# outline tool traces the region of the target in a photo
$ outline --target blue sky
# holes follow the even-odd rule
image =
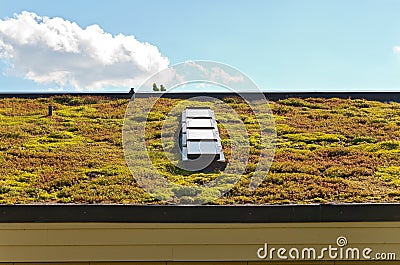
[[[228,64],[241,70],[256,82],[265,91],[284,91],[387,90],[400,90],[400,53],[394,53],[395,47],[400,46],[400,1],[396,0],[263,0],[255,1],[233,0],[203,1],[121,0],[108,1],[102,0],[60,0],[56,1],[2,0],[0,10],[0,18],[4,19],[25,11],[33,12],[40,16],[57,17],[76,23],[82,28],[96,23],[106,32],[113,34],[133,35],[139,42],[147,42],[158,48],[159,52],[173,64],[188,60],[211,60]],[[63,88],[59,83],[56,87],[50,83],[38,83],[10,73],[0,75],[0,91],[32,91],[45,90],[52,87]],[[125,86],[113,87],[106,85],[102,89],[108,91],[125,90]],[[7,65],[2,61],[0,68],[2,72],[7,72]]]

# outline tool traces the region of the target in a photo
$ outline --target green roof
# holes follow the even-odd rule
[[[235,188],[210,204],[262,204],[362,202],[400,202],[400,104],[361,100],[312,98],[304,99],[292,98],[269,103],[275,118],[277,138],[277,146],[273,164],[263,183],[254,192],[248,189],[249,179],[254,171],[260,146],[256,128],[256,121],[248,112],[246,105],[238,99],[231,98],[224,100],[239,113],[248,131],[251,148],[245,175]],[[143,191],[129,170],[125,161],[121,134],[124,116],[129,100],[88,97],[57,96],[52,98],[32,99],[0,99],[0,204],[27,203],[91,203],[164,204]],[[137,122],[147,122],[147,144],[153,163],[166,178],[181,185],[203,184],[215,178],[218,173],[189,173],[172,166],[165,158],[160,138],[163,121],[170,110],[180,99],[160,99],[160,104],[149,115],[142,113],[135,115]],[[227,131],[219,127],[222,144],[229,162],[230,146]],[[48,104],[54,105],[54,116],[46,117]],[[146,105],[146,99],[137,98],[135,104]]]

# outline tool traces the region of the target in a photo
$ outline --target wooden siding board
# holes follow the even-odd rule
[[[167,262],[167,264],[165,265],[247,265],[247,262],[239,261],[209,261],[205,262],[199,261],[195,262],[179,261],[175,261],[171,262]]]
[[[399,256],[400,244],[400,222],[389,223],[328,223],[273,224],[133,224],[129,223],[103,224],[90,223],[67,224],[63,223],[51,224],[0,224],[0,262],[64,262],[123,261],[257,261],[256,251],[266,243],[275,248],[307,247],[311,246],[317,249],[329,245],[335,245],[338,236],[346,236],[350,246],[356,246],[360,248],[369,247],[378,252],[394,252]]]
[[[166,247],[154,246],[138,246],[134,247],[130,246],[62,246],[20,246],[16,247],[10,246],[8,247],[4,246],[0,248],[0,260],[10,262],[72,262],[115,261],[155,261],[172,260],[172,249],[170,246]]]
[[[90,265],[167,265],[166,262],[90,262]],[[68,264],[71,265],[76,265],[74,264]],[[29,265],[28,263],[27,265]],[[51,265],[53,265],[52,263]]]
[[[361,244],[370,244],[376,242],[383,242],[389,244],[394,244],[399,243],[400,228],[400,224],[396,227],[370,227],[366,228],[349,226],[347,227],[330,227],[334,229],[329,229],[322,227],[281,227],[269,226],[268,224],[263,227],[252,227],[246,228],[241,225],[234,227],[221,229],[211,227],[208,225],[191,228],[184,228],[177,225],[171,225],[167,228],[158,228],[157,225],[146,227],[140,227],[136,228],[128,227],[124,229],[111,227],[107,229],[101,228],[82,229],[66,228],[59,228],[39,229],[25,228],[18,230],[8,230],[4,229],[0,230],[0,246],[23,245],[82,245],[151,245],[155,244],[159,245],[178,244],[194,245],[209,244],[211,238],[213,244],[224,244],[228,245],[247,244],[257,244],[267,240],[271,244],[285,244],[289,241],[293,244],[304,244],[308,242],[312,242],[320,244],[330,244],[335,241],[338,236],[344,235],[348,235],[349,242]],[[364,233],[368,228],[368,234]]]

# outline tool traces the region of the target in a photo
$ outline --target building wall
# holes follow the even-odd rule
[[[314,262],[310,261],[290,262],[260,262],[232,261],[205,261],[201,262],[197,261],[168,261],[162,262],[160,261],[156,262],[146,261],[141,262],[66,262],[50,263],[46,262],[38,263],[0,263],[2,265],[273,265],[277,264],[282,265],[387,265],[397,265],[400,263],[397,261],[392,262],[376,261],[365,262],[337,261],[324,261]]]
[[[345,247],[358,248],[371,248],[374,253],[396,253],[396,259],[400,261],[400,222],[337,222],[335,223],[286,223],[252,224],[246,223],[224,224],[140,223],[0,223],[0,262],[9,263],[56,262],[80,262],[87,265],[94,262],[107,262],[142,261],[134,264],[172,264],[255,264],[283,264],[287,264],[275,256],[274,260],[280,262],[271,262],[270,258],[263,259],[257,258],[257,250],[267,243],[269,248],[296,248],[300,249],[312,247],[317,250],[328,246],[337,247],[336,239],[341,236],[346,238],[348,243]],[[357,261],[346,263],[324,257],[326,261],[299,263],[300,261],[293,262],[289,264],[361,264]],[[386,261],[367,264],[400,264],[399,262]],[[187,263],[190,261],[213,261],[214,263]],[[143,261],[161,262],[159,263],[143,263]],[[170,263],[174,261],[186,261],[182,263]],[[236,261],[240,263],[226,263]]]

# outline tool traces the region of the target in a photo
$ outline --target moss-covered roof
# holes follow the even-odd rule
[[[400,202],[400,104],[360,100],[327,99],[317,98],[302,99],[292,98],[269,103],[274,114],[278,138],[274,162],[263,183],[254,191],[248,190],[248,178],[254,169],[257,152],[257,133],[251,129],[256,122],[247,112],[246,106],[234,99],[226,99],[240,114],[250,133],[250,141],[254,149],[246,169],[246,175],[233,190],[211,204],[268,204],[346,202]],[[128,100],[93,97],[77,97],[62,96],[46,99],[0,99],[0,203],[6,204],[23,203],[118,203],[141,204],[164,204],[144,192],[136,183],[125,162],[121,133]],[[178,99],[161,99],[160,107],[147,117],[146,113],[136,115],[141,122],[147,122],[150,134],[146,136],[157,166],[166,176],[181,184],[205,183],[218,173],[200,173],[188,174],[177,170],[162,159],[163,148],[160,144],[161,128],[168,108],[176,103]],[[49,103],[55,108],[53,117],[46,117]],[[224,130],[220,127],[222,142],[229,146]],[[146,99],[138,98],[134,104],[146,104]]]

